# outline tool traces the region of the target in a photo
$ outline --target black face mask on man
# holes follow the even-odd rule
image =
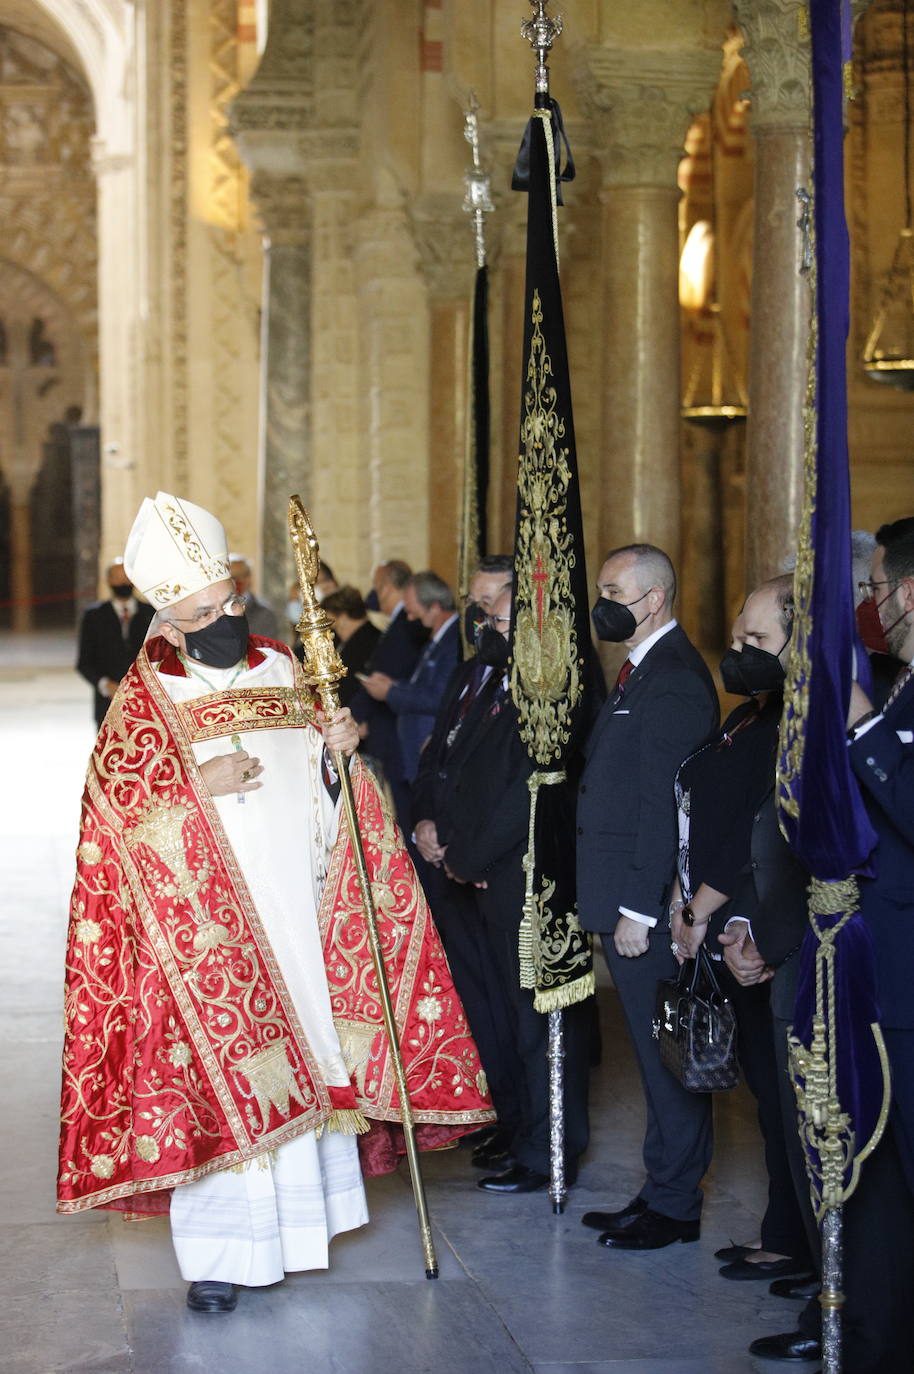
[[[125,600],[129,599],[133,593],[133,585],[129,582],[124,583],[111,584],[110,589],[114,596],[120,599]]]
[[[213,668],[224,669],[232,667],[239,662],[248,649],[249,628],[246,615],[232,615],[222,614],[209,625],[184,635],[186,653],[189,657],[202,664]]]
[[[744,644],[741,652],[732,648],[727,650],[720,661],[719,668],[724,690],[730,695],[753,696],[766,692],[777,692],[783,689],[786,675],[784,666],[777,655],[749,644]]]
[[[620,603],[601,596],[592,608],[591,617],[598,638],[602,641],[619,643],[629,640],[635,633],[637,629],[650,615],[650,610],[642,619],[637,621],[630,607],[637,604],[650,593],[646,592],[631,603]]]
[[[476,649],[478,661],[495,669],[503,669],[507,667],[509,655],[509,649],[508,640],[498,631],[485,623],[476,638]]]

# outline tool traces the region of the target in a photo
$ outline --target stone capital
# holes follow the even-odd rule
[[[684,143],[692,117],[709,107],[721,67],[720,49],[667,50],[663,49],[614,50],[594,46],[579,52],[577,63],[577,83],[582,102],[594,126],[596,146],[603,164],[605,185],[676,187],[676,168],[685,154]]]
[[[745,37],[742,53],[751,75],[751,126],[754,132],[765,129],[808,131],[810,103],[810,51],[807,12],[805,0],[734,0],[734,14]]]
[[[303,142],[314,121],[315,92],[314,69],[314,17],[296,0],[272,0],[267,45],[257,69],[248,85],[229,106],[228,126],[243,159],[251,170],[290,175],[303,173],[305,160]]]
[[[308,184],[303,177],[260,170],[254,172],[251,182],[250,193],[265,235],[271,246],[290,245],[305,249],[309,248],[311,223]]]
[[[475,269],[475,246],[472,216],[461,210],[454,197],[423,196],[413,202],[409,211],[412,232],[418,253],[419,266],[433,299],[467,298]]]

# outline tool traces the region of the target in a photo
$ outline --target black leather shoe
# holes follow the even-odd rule
[[[808,1301],[818,1296],[821,1286],[818,1275],[805,1278],[781,1278],[774,1281],[769,1288],[769,1293],[773,1296],[800,1301]]]
[[[720,1248],[714,1252],[714,1257],[724,1262],[730,1262],[745,1258],[757,1252],[760,1247],[754,1247],[732,1244],[728,1246]]]
[[[684,1221],[668,1217],[648,1208],[626,1227],[615,1231],[608,1231],[599,1237],[598,1243],[608,1248],[627,1250],[649,1250],[661,1248],[677,1241],[686,1242],[698,1241],[700,1233],[700,1224],[698,1220]]]
[[[583,1225],[599,1231],[610,1231],[623,1229],[628,1226],[648,1209],[647,1201],[638,1194],[624,1209],[613,1212],[590,1211],[584,1214],[581,1219]]]
[[[515,1163],[506,1171],[497,1175],[478,1180],[477,1187],[487,1192],[514,1195],[538,1191],[546,1187],[549,1182],[549,1177],[532,1170],[521,1164]]]
[[[476,1130],[460,1137],[459,1148],[469,1148],[474,1150],[489,1143],[500,1130],[497,1122],[488,1122]]]
[[[190,1284],[186,1299],[188,1308],[194,1311],[228,1313],[236,1308],[237,1298],[234,1286],[229,1283],[218,1281],[195,1281]]]
[[[749,1345],[749,1353],[759,1358],[780,1361],[810,1361],[821,1358],[821,1344],[819,1340],[808,1336],[798,1330],[767,1337],[758,1338]]]
[[[740,1259],[721,1267],[719,1272],[722,1277],[732,1280],[745,1281],[771,1279],[790,1279],[807,1281],[814,1276],[808,1267],[808,1261],[798,1261],[788,1258],[771,1261],[752,1261],[748,1259]]]

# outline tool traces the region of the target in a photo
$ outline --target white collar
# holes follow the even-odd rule
[[[673,618],[650,635],[636,646],[629,653],[628,658],[636,667],[640,664],[654,645],[666,634],[676,627],[677,621]]]
[[[457,619],[456,611],[439,627],[429,641],[430,644],[437,644],[446,633],[450,627]]]

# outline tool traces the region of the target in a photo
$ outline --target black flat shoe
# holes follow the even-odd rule
[[[798,1261],[788,1258],[774,1261],[751,1261],[747,1259],[739,1259],[720,1268],[719,1275],[729,1280],[746,1281],[772,1279],[790,1279],[807,1281],[814,1276],[808,1267],[808,1261]]]
[[[760,1247],[754,1247],[732,1244],[728,1246],[720,1248],[714,1252],[714,1257],[719,1260],[725,1262],[730,1262],[745,1258],[757,1252]]]
[[[599,1237],[598,1243],[607,1248],[623,1250],[649,1250],[661,1248],[678,1241],[685,1243],[699,1240],[700,1224],[699,1220],[683,1221],[665,1216],[648,1208],[626,1227],[615,1231],[608,1231]]]
[[[584,1214],[581,1219],[583,1225],[599,1231],[611,1231],[623,1229],[628,1226],[648,1209],[647,1201],[639,1195],[624,1208],[614,1212],[591,1211]]]
[[[805,1278],[778,1278],[769,1286],[769,1292],[772,1296],[805,1302],[818,1296],[822,1285],[817,1275]]]
[[[749,1353],[759,1358],[780,1361],[811,1361],[821,1358],[821,1342],[798,1331],[793,1331],[772,1336],[757,1339],[749,1345]]]
[[[516,1163],[506,1171],[497,1175],[478,1180],[477,1187],[486,1192],[515,1195],[538,1191],[546,1187],[549,1182],[549,1176],[534,1171],[521,1164]]]
[[[189,1284],[186,1301],[188,1308],[195,1311],[227,1313],[236,1309],[237,1297],[234,1286],[229,1283],[218,1281],[196,1281]]]

